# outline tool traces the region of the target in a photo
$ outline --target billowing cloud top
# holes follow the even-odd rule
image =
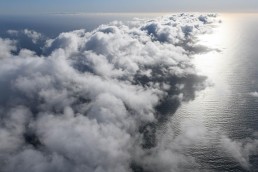
[[[196,141],[192,135],[181,135],[176,138],[171,147],[157,141],[156,127],[177,109],[182,101],[188,101],[193,99],[196,91],[205,88],[205,77],[197,75],[190,59],[190,47],[195,47],[194,38],[199,34],[210,32],[213,24],[216,20],[216,15],[178,14],[158,18],[151,20],[135,20],[127,24],[117,21],[101,26],[90,32],[80,30],[64,33],[53,39],[49,39],[39,33],[29,30],[17,31],[9,30],[10,39],[0,39],[0,115],[1,119],[0,140],[0,171],[12,172],[16,171],[23,172],[79,172],[83,171],[92,172],[119,172],[142,171],[179,171],[190,167],[196,162],[191,158],[179,153],[182,147]],[[28,47],[20,42],[21,35],[29,39],[34,46]],[[32,48],[36,46],[36,50]]]

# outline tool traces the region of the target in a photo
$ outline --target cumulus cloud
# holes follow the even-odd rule
[[[205,77],[197,75],[190,58],[190,53],[186,46],[191,41],[194,36],[208,32],[212,29],[211,23],[216,21],[216,15],[180,14],[156,18],[152,20],[137,20],[128,25],[118,22],[102,25],[90,32],[79,30],[59,34],[56,38],[49,39],[34,31],[25,30],[21,33],[34,44],[25,44],[24,40],[19,38],[19,31],[8,30],[14,41],[7,39],[0,39],[0,110],[1,123],[0,138],[0,171],[33,171],[38,172],[61,171],[78,172],[82,171],[95,172],[127,172],[140,170],[157,171],[180,171],[182,167],[188,167],[194,164],[194,159],[181,154],[184,146],[196,143],[205,132],[203,128],[195,129],[184,127],[183,134],[175,137],[169,141],[173,144],[169,146],[157,138],[156,128],[177,110],[181,102],[193,100],[196,92],[205,88]]]
[[[221,141],[223,149],[225,150],[228,155],[233,157],[237,162],[241,164],[241,166],[248,170],[250,170],[251,166],[249,160],[250,156],[253,155],[257,155],[258,151],[258,141],[257,139],[253,139],[237,140],[233,140],[229,138],[226,136],[222,136]]]
[[[43,36],[42,34],[35,31],[33,30],[25,29],[20,31],[16,30],[7,30],[7,33],[11,36],[18,37],[16,36],[21,36],[21,34],[25,35],[26,36],[31,39],[31,40],[35,45]]]
[[[258,97],[258,92],[254,91],[255,92],[250,92],[249,95],[256,98]]]
[[[0,58],[6,58],[11,57],[11,52],[15,50],[16,50],[15,43],[16,42],[9,39],[4,39],[0,38]]]
[[[31,39],[33,43],[37,43],[37,41],[43,36],[41,34],[35,31],[26,29],[24,30],[24,34],[26,34],[30,39],[31,37]]]
[[[190,169],[194,171],[198,171],[198,164],[193,157],[188,155],[187,152],[190,148],[199,145],[205,145],[206,143],[205,136],[209,133],[203,124],[199,122],[195,122],[188,120],[181,122],[181,126],[179,126],[180,134],[176,133],[175,130],[167,125],[167,128],[164,133],[156,136],[158,137],[156,146],[144,151],[138,151],[136,157],[140,159],[135,160],[135,168],[141,169],[141,171],[163,171],[167,172],[174,171],[187,171]]]
[[[23,49],[30,50],[34,52],[38,55],[41,55],[42,53],[47,40],[49,39],[48,37],[40,33],[33,30],[25,29],[23,30],[7,30],[5,37],[9,38],[11,40],[15,40],[16,42],[16,49],[17,50],[13,51],[16,55],[21,51],[23,51]]]

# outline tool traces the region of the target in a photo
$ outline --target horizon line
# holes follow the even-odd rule
[[[2,14],[0,11],[0,15],[111,15],[120,14],[124,15],[141,14],[145,14],[149,15],[154,14],[171,14],[190,13],[207,13],[226,14],[258,14],[258,11],[161,11],[159,12],[48,12],[32,13],[34,12],[28,13],[7,13],[3,12]]]

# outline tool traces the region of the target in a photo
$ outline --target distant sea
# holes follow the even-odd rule
[[[156,16],[160,16],[163,14],[161,13],[124,13],[126,14],[120,13],[105,13],[89,14],[52,14],[20,15],[0,15],[0,35],[4,37],[5,31],[12,29],[13,30],[31,29],[44,34],[49,37],[53,37],[57,36],[60,32],[66,32],[81,29],[86,29],[88,32],[94,29],[98,26],[102,24],[106,24],[115,20],[120,21],[127,21],[131,20],[135,18],[152,18]]]

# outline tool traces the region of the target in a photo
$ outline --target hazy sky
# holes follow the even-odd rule
[[[231,12],[258,12],[258,0],[0,0],[0,13],[39,13],[74,12],[158,12],[199,11]]]

